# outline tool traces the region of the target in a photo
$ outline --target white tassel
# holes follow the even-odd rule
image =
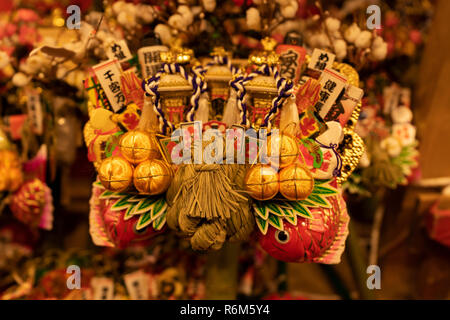
[[[152,97],[146,96],[144,98],[144,103],[140,119],[138,126],[138,129],[146,131],[159,131],[159,124],[156,113],[155,113],[153,105]]]
[[[294,95],[286,100],[281,110],[280,121],[280,128],[281,132],[284,132],[296,136],[298,132],[299,128],[299,116],[297,107]]]
[[[204,123],[208,122],[209,118],[209,111],[210,105],[209,96],[207,92],[205,92],[200,96],[199,101],[199,106],[194,116],[194,120],[197,121],[202,121],[202,123]]]
[[[240,114],[237,104],[237,94],[235,90],[230,90],[230,95],[226,105],[225,104],[224,111],[222,121],[223,122],[229,127],[235,124],[240,124],[241,122],[239,114]]]

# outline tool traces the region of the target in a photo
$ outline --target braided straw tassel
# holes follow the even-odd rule
[[[245,172],[244,165],[230,165],[212,164],[192,165],[188,164],[180,167],[166,195],[169,207],[166,217],[169,227],[177,231],[181,235],[190,238],[191,245],[194,250],[202,251],[210,249],[216,250],[220,249],[226,240],[245,240],[253,230],[255,222],[249,206],[247,197],[240,194]]]

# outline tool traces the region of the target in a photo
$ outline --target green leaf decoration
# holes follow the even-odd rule
[[[166,221],[166,212],[168,211],[163,211],[163,215],[162,213],[161,216],[157,218],[153,221],[153,228],[156,230],[161,230],[164,225]]]
[[[133,206],[129,206],[131,207],[128,207],[124,215],[124,221],[126,221],[130,219],[132,216],[133,218],[133,214],[131,214],[131,213],[135,207]]]
[[[269,214],[272,213],[275,215],[283,217],[284,215],[283,213],[276,203],[268,203],[266,207],[267,208],[269,209]]]
[[[315,185],[313,190],[312,193],[315,194],[326,195],[330,195],[337,194],[337,190],[333,188],[329,187],[324,187],[319,185]]]
[[[254,207],[256,212],[258,215],[260,217],[265,220],[267,220],[269,216],[269,212],[264,205],[264,203],[259,201],[255,201]]]
[[[276,228],[277,229],[282,231],[283,230],[284,230],[283,226],[283,222],[281,217],[274,215],[269,215],[269,219],[268,220],[269,224]]]
[[[293,201],[283,200],[261,201],[254,201],[253,207],[256,214],[256,221],[259,229],[263,234],[267,234],[268,226],[270,225],[279,230],[284,230],[283,220],[286,220],[294,226],[299,222],[297,216],[308,219],[314,219],[310,209],[319,207],[330,208],[331,206],[327,198],[338,193],[337,189],[330,185],[331,180],[320,180],[316,179],[314,182],[314,188],[310,195],[304,200]]]
[[[295,216],[293,207],[288,203],[290,202],[281,202],[280,201],[279,206],[282,211],[284,215],[284,216],[288,216],[291,217]]]
[[[332,181],[330,180],[314,179],[314,185],[321,185],[327,183]]]
[[[291,224],[295,226],[297,225],[297,215],[293,215],[291,216],[285,216],[285,219]]]
[[[136,215],[140,215],[136,227],[137,230],[143,229],[153,222],[153,226],[156,230],[160,230],[164,225],[166,220],[165,215],[167,208],[167,204],[164,197],[160,196],[149,196],[137,194],[122,193],[114,192],[106,190],[101,194],[100,198],[104,200],[109,199],[118,199],[110,209],[115,211],[126,210],[124,216],[125,221]]]
[[[311,201],[317,204],[320,206],[328,208],[330,207],[330,204],[324,198],[319,195],[315,194],[312,194],[308,196],[307,200]]]
[[[96,181],[95,180],[94,185],[99,186],[103,188],[103,186],[101,182],[100,181]]]
[[[304,200],[300,200],[297,202],[304,206],[311,207],[317,207],[317,204],[313,202],[309,201],[306,199]]]
[[[154,204],[152,211],[152,220],[160,218],[159,217],[159,216],[165,213],[168,206],[167,207],[167,203],[164,198],[159,198]]]
[[[115,192],[106,190],[107,191],[105,191],[100,195],[100,199],[107,199],[111,197]]]
[[[113,205],[111,209],[115,211],[118,210],[116,211],[122,210],[127,208],[130,204],[128,201],[132,196],[133,195],[126,195],[121,198]]]
[[[296,214],[302,217],[310,219],[312,218],[312,214],[311,213],[307,207],[302,205],[301,203],[293,201],[291,204]]]
[[[152,222],[151,215],[151,211],[149,211],[141,215],[138,221],[136,226],[136,230],[140,230],[146,227]]]
[[[138,214],[145,213],[151,210],[154,204],[157,200],[158,199],[152,198],[145,198],[139,202],[136,206],[136,208],[133,213],[134,214]]]
[[[268,230],[268,224],[267,220],[263,219],[258,216],[256,216],[256,223],[259,229],[263,235],[267,235],[266,234]]]

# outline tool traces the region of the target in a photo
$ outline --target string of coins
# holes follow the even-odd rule
[[[156,195],[164,193],[168,188],[172,179],[172,171],[169,165],[163,159],[162,161],[155,134],[139,130],[134,130],[126,133],[120,138],[119,143],[120,156],[112,156],[102,161],[98,171],[99,180],[106,189],[115,192],[122,192],[130,189],[131,185],[141,194]]]

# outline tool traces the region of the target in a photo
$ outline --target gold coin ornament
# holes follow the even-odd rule
[[[160,155],[157,144],[156,137],[153,135],[144,131],[138,130],[134,130],[126,133],[122,136],[119,142],[120,151],[123,157],[127,160],[133,164],[138,164],[144,161],[151,159],[155,159],[160,157]]]
[[[282,169],[279,174],[280,186],[280,192],[286,199],[294,201],[307,199],[306,198],[310,195],[313,190],[314,186],[314,179],[309,169],[303,165],[296,163]]]
[[[99,168],[98,172],[98,176],[103,186],[108,190],[116,192],[120,192],[128,189],[132,181],[133,175],[133,169],[129,162],[123,158],[114,156],[106,159],[102,162]]]
[[[272,138],[270,135],[267,142],[267,152],[269,159],[270,163],[275,164],[278,162],[275,158],[278,158],[279,165],[280,169],[286,167],[296,162],[300,152],[296,138],[290,135],[286,134],[282,134]],[[272,156],[272,141],[278,145],[273,148],[278,148],[277,153]]]
[[[151,159],[153,160],[148,160],[141,163],[135,168],[133,179],[134,185],[139,192],[150,195],[156,195],[164,193],[170,185],[172,178],[172,173],[170,168],[163,160]]]
[[[278,193],[279,189],[279,179],[277,171],[269,165],[257,164],[249,169],[247,173],[244,181],[245,189],[251,197],[257,200],[263,201],[272,199]]]

